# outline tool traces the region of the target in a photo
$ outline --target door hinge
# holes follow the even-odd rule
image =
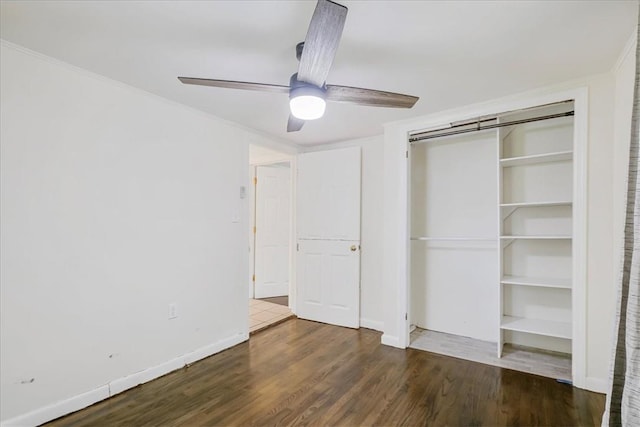
[[[253,234],[256,234],[257,228],[256,230],[256,226],[254,226],[253,229]]]
[[[408,315],[409,314],[405,313],[405,320],[408,320]]]
[[[406,154],[406,158],[408,159],[408,149],[405,154]]]
[[[254,177],[253,180],[254,185],[257,185],[257,177]]]
[[[299,251],[299,244],[296,244],[296,251]]]
[[[255,273],[252,277],[252,281],[255,282]]]

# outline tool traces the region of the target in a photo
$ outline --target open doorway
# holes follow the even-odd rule
[[[252,334],[286,320],[294,316],[290,306],[290,298],[292,211],[292,159],[290,155],[278,152],[259,146],[250,145],[250,169],[252,186],[251,197],[250,267],[251,271],[249,288],[249,332]]]

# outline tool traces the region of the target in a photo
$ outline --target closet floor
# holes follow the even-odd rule
[[[408,347],[416,349],[500,367],[534,374],[560,380],[571,381],[571,356],[560,353],[538,351],[529,348],[509,345],[504,345],[502,358],[498,358],[496,354],[496,344],[475,339],[417,328],[411,334],[411,343]]]

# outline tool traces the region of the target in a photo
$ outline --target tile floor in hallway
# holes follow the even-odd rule
[[[250,319],[249,330],[250,334],[254,333],[274,325],[290,318],[295,317],[289,308],[289,307],[255,299],[249,299],[250,309]]]

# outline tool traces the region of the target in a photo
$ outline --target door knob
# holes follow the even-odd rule
[[[357,246],[356,245],[352,245],[350,248],[351,251],[355,251],[357,250]]]

